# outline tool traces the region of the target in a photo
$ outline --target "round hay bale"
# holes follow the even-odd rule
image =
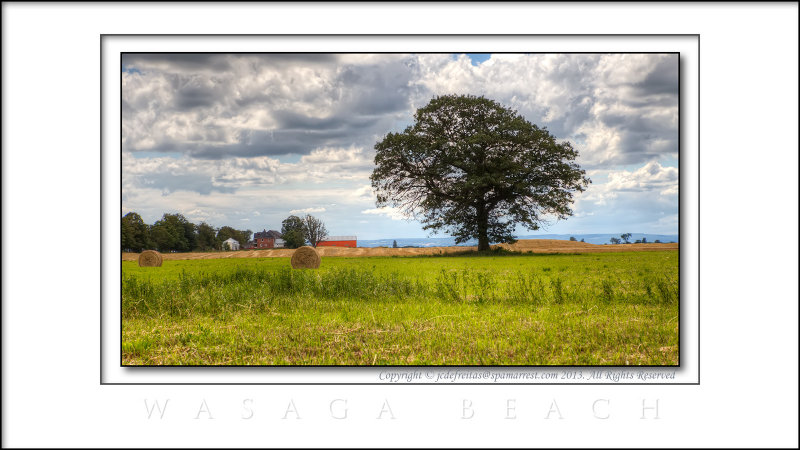
[[[138,259],[138,263],[140,267],[161,267],[163,259],[161,254],[159,252],[152,250],[145,250],[140,254]]]
[[[315,248],[308,246],[302,246],[295,251],[291,258],[291,266],[295,269],[306,268],[317,269],[320,265],[321,259]]]

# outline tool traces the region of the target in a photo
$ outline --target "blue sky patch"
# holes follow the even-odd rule
[[[129,73],[135,73],[142,74],[142,72],[138,69],[134,67],[130,66],[122,65],[122,72]]]
[[[468,53],[467,55],[470,59],[472,63],[473,66],[477,66],[491,58],[491,54],[485,53]]]

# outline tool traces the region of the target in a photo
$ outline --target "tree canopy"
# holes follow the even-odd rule
[[[281,234],[284,241],[284,246],[287,248],[299,248],[305,244],[306,236],[305,226],[302,219],[296,215],[291,215],[282,222]]]
[[[426,230],[437,231],[443,230],[455,237],[457,244],[477,237],[479,250],[488,250],[490,242],[515,242],[513,231],[518,224],[535,231],[550,217],[560,220],[572,215],[573,192],[584,191],[590,181],[575,162],[578,153],[569,142],[559,142],[548,131],[529,122],[516,112],[484,97],[447,95],[434,98],[429,104],[417,110],[414,124],[400,133],[390,133],[376,144],[375,168],[371,176],[372,187],[377,193],[377,207],[396,207],[408,216],[419,219]]]
[[[228,226],[224,226],[218,229],[204,222],[196,226],[180,214],[166,214],[152,225],[147,225],[139,214],[135,212],[130,212],[122,217],[121,224],[122,251],[140,252],[146,249],[155,249],[163,252],[174,251],[184,252],[189,251],[205,251],[222,249],[222,242],[231,237],[243,245],[248,242],[252,234],[251,230],[237,230]]]
[[[207,251],[218,248],[216,238],[217,230],[212,226],[202,221],[196,228],[197,233],[196,244],[196,248],[201,251]]]
[[[303,224],[304,226],[306,239],[310,242],[311,246],[316,248],[319,243],[328,237],[328,233],[327,229],[322,221],[310,215],[305,215],[303,218]]]
[[[230,238],[234,239],[243,247],[245,246],[252,236],[252,230],[238,230],[228,226],[223,226],[218,230],[216,238],[216,249],[223,249],[223,242]]]
[[[190,251],[194,248],[195,240],[195,225],[190,222],[181,214],[171,214],[165,213],[161,220],[155,222],[150,229],[150,235],[154,245],[160,251],[167,251],[171,250],[182,251]]]
[[[131,212],[122,217],[121,229],[122,249],[129,251],[139,252],[151,247],[149,229],[148,225],[146,225],[140,215],[134,212]]]

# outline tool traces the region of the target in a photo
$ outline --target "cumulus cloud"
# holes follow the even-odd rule
[[[559,138],[571,140],[581,152],[582,162],[590,168],[644,163],[677,153],[678,99],[678,54],[496,54],[482,64],[473,65],[467,55],[427,54],[419,55],[243,54],[215,55],[124,54],[123,59],[123,150],[187,154],[195,158],[211,159],[308,154],[321,147],[371,147],[385,132],[396,131],[409,122],[415,109],[427,103],[432,96],[447,94],[483,94],[515,109],[535,123],[545,126]]]
[[[371,185],[363,185],[356,188],[351,192],[351,198],[360,199],[366,199],[371,201],[375,199],[375,195]]]
[[[660,163],[656,162],[651,162],[632,172],[624,171],[613,172],[608,175],[608,182],[605,188],[611,191],[647,191],[667,189],[677,186],[678,180],[678,169],[674,167],[662,167]]]
[[[603,183],[590,185],[586,191],[578,196],[579,202],[584,204],[588,202],[598,205],[607,205],[610,200],[616,199],[626,193],[640,193],[651,202],[677,202],[678,186],[678,169],[674,167],[663,167],[659,162],[650,162],[636,170],[630,171],[623,170],[606,172],[607,182]]]
[[[175,152],[205,159],[307,154],[316,148],[357,145],[372,147],[377,136],[386,132],[399,115],[404,117],[410,114],[410,100],[417,66],[412,55],[391,55],[375,58],[319,54],[293,55],[163,55],[125,54],[123,58],[122,90],[123,128],[123,151]]]
[[[484,95],[512,108],[537,125],[545,127],[560,139],[570,141],[580,153],[579,164],[598,179],[575,201],[576,219],[595,219],[640,205],[652,214],[672,214],[672,205],[677,205],[678,183],[677,169],[661,165],[677,159],[678,135],[678,54],[495,54],[479,65],[465,55],[433,54],[126,54],[122,56],[122,184],[124,207],[142,213],[184,212],[192,220],[225,221],[246,225],[246,219],[271,221],[292,211],[312,211],[343,222],[354,218],[393,221],[406,218],[391,208],[376,208],[369,180],[375,155],[373,147],[386,133],[400,131],[412,122],[414,110],[427,104],[433,96],[447,94]],[[668,227],[669,218],[660,223]]]
[[[327,208],[321,207],[308,207],[310,208],[298,209],[293,209],[288,212],[291,214],[308,214],[312,213],[325,212]]]
[[[206,195],[214,193],[234,193],[241,188],[257,186],[269,186],[299,184],[317,184],[334,182],[338,180],[362,180],[367,179],[372,169],[372,154],[360,148],[351,147],[342,149],[338,148],[315,149],[295,163],[282,163],[277,159],[265,156],[248,158],[239,157],[220,160],[198,160],[185,156],[177,158],[169,157],[138,158],[130,152],[123,153],[123,192],[139,188],[160,189],[165,195],[180,189]]]
[[[409,218],[404,214],[403,214],[399,208],[389,207],[381,207],[379,208],[375,208],[363,210],[362,209],[361,214],[374,215],[382,215],[389,218],[393,220],[404,220]]]
[[[632,170],[593,171],[595,176],[608,179],[607,181],[590,185],[585,192],[577,195],[573,208],[575,215],[567,221],[576,227],[579,223],[584,232],[595,233],[632,231],[671,234],[678,232],[677,220],[678,208],[678,172],[676,167],[666,167],[654,162]]]
[[[333,179],[356,180],[367,180],[374,167],[374,151],[356,147],[343,148],[331,148],[327,147],[313,150],[310,154],[302,156],[299,163],[292,166],[294,178],[306,181],[325,182]]]

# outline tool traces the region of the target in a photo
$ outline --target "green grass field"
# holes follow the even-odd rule
[[[559,255],[493,253],[482,255],[402,257],[325,257],[319,270],[291,270],[288,258],[244,258],[166,261],[158,268],[138,267],[136,262],[122,261],[122,361],[124,365],[678,365],[679,308],[678,251]]]

